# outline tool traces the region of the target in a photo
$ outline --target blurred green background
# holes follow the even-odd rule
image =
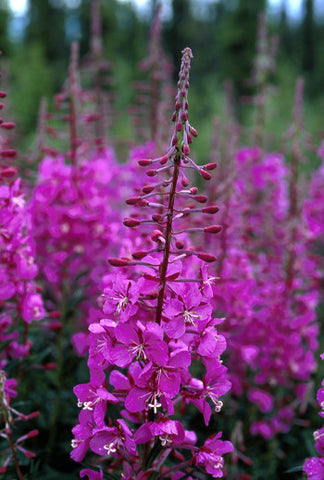
[[[306,0],[291,2],[275,0],[162,0],[163,46],[175,65],[174,76],[175,82],[182,48],[189,46],[193,49],[194,56],[191,74],[191,119],[201,135],[197,148],[202,154],[206,154],[211,133],[213,114],[221,115],[224,110],[223,84],[226,79],[232,79],[234,87],[233,99],[239,123],[248,124],[250,118],[249,108],[244,106],[241,100],[245,96],[253,94],[253,87],[249,86],[247,81],[251,76],[256,49],[258,14],[266,10],[269,36],[278,35],[280,39],[275,68],[269,79],[275,89],[267,116],[267,131],[273,135],[271,149],[277,148],[281,136],[287,128],[291,119],[295,83],[298,75],[303,75],[306,83],[305,91],[306,95],[305,113],[307,130],[317,137],[323,135],[322,118],[324,71],[324,11],[320,1]],[[80,42],[81,59],[90,49],[90,0],[30,0],[26,2],[25,11],[19,13],[11,8],[23,4],[22,0],[0,0],[0,47],[4,54],[1,60],[1,69],[4,74],[3,87],[9,91],[10,115],[18,124],[17,134],[21,149],[26,150],[34,140],[40,97],[48,97],[50,106],[54,93],[59,91],[67,75],[71,41],[76,40]],[[150,26],[159,0],[145,0],[140,9],[137,1],[101,0],[104,57],[111,62],[116,94],[116,106],[119,113],[126,112],[117,126],[123,135],[130,135],[127,107],[133,102],[134,92],[130,84],[138,78],[137,63],[146,56]],[[290,10],[293,4],[300,5],[298,14]]]

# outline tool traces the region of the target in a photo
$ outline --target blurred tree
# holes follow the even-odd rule
[[[243,0],[223,0],[222,18],[219,27],[219,33],[218,40],[220,44],[220,64],[221,76],[224,78],[231,78],[234,83],[235,90],[240,93],[245,91],[244,83],[246,79],[250,74],[255,53],[256,38],[259,13],[266,10],[266,0],[259,0],[258,2]]]
[[[8,0],[0,0],[0,50],[4,52],[4,53],[8,52],[10,47],[10,43],[9,39],[8,32],[9,23],[11,18],[11,14],[8,2]]]
[[[302,67],[303,71],[307,73],[311,73],[314,71],[315,63],[315,35],[314,12],[314,4],[313,0],[304,0],[303,6],[304,14],[303,13],[302,30],[303,47],[302,56]]]
[[[63,2],[56,0],[33,0],[29,2],[28,13],[29,21],[25,33],[25,39],[26,43],[41,43],[44,50],[45,58],[51,61],[57,60],[66,54],[66,41],[65,28],[66,12],[66,8]]]

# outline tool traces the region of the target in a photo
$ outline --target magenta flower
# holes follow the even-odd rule
[[[323,458],[319,458],[313,457],[314,458],[307,459],[304,464],[303,467],[303,471],[307,474],[308,478],[308,480],[323,480],[324,476],[324,460]]]
[[[138,430],[135,432],[134,437],[136,444],[146,443],[155,437],[159,437],[162,447],[169,446],[173,444],[179,444],[183,442],[185,438],[185,432],[182,424],[178,421],[171,420],[167,417],[161,417],[154,422],[148,422],[140,426]]]
[[[103,480],[103,473],[101,469],[100,468],[100,472],[96,472],[90,469],[84,469],[80,471],[80,477],[82,478],[86,476],[87,475],[89,480]]]
[[[116,420],[116,427],[105,427],[94,430],[92,439],[90,441],[90,448],[99,455],[111,455],[115,453],[120,449],[124,449],[127,453],[127,454],[136,455],[136,448],[131,431],[123,419]]]
[[[40,295],[35,293],[28,293],[24,298],[22,302],[22,316],[25,321],[29,323],[33,320],[40,320],[44,318],[46,314],[43,305],[42,299]]]
[[[109,314],[113,313],[116,318],[122,322],[124,322],[135,315],[138,309],[136,303],[139,297],[141,285],[130,280],[116,273],[112,280],[112,287],[104,289],[104,296],[106,300],[103,306],[103,311],[105,314]]]
[[[207,473],[211,474],[213,478],[218,478],[223,477],[223,472],[224,460],[222,455],[226,453],[232,452],[234,448],[231,442],[219,440],[221,436],[221,432],[220,432],[214,436],[207,439],[203,446],[197,452],[194,457],[194,462],[196,465],[203,466]]]

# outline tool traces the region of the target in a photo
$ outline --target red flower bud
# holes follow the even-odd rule
[[[190,131],[193,136],[196,137],[198,136],[198,132],[197,131],[194,127],[190,126]]]
[[[141,200],[141,197],[137,196],[135,197],[131,197],[126,200],[126,204],[130,205],[134,205],[135,204],[140,200]]]
[[[2,91],[0,91],[0,98],[5,98],[7,95],[7,93]]]
[[[156,214],[158,213],[152,215],[152,217],[153,221],[157,222],[161,222],[163,220],[163,216],[160,214]]]
[[[210,174],[206,171],[201,169],[200,171],[200,175],[206,180],[210,180],[211,178],[211,174]]]
[[[128,263],[128,261],[124,259],[116,258],[109,258],[108,261],[110,265],[118,267],[122,267],[127,265]]]
[[[219,211],[219,207],[215,206],[207,206],[209,207],[204,207],[202,210],[203,213],[214,214],[218,212]]]
[[[183,242],[178,240],[177,242],[176,240],[176,248],[180,250],[184,248],[184,244]]]
[[[206,170],[212,170],[216,168],[217,168],[217,163],[209,163],[205,165],[202,167]]]
[[[155,170],[150,170],[146,172],[146,175],[150,177],[152,177],[156,175],[157,175],[157,171]]]
[[[146,187],[145,185],[142,189],[143,193],[147,194],[151,193],[154,189],[154,186],[148,185]]]
[[[198,195],[193,198],[199,203],[205,203],[207,201],[207,197],[204,195]]]
[[[190,190],[190,192],[194,195],[198,192],[198,188],[196,187],[192,187]]]
[[[11,177],[17,174],[17,168],[13,167],[4,167],[1,172],[1,175],[4,177]]]
[[[36,456],[33,452],[26,450],[23,451],[23,452],[26,456],[27,458],[32,459],[36,457]]]
[[[140,221],[136,219],[127,217],[127,218],[124,219],[123,224],[128,227],[132,228],[137,226],[140,225]]]
[[[57,364],[53,362],[49,362],[47,363],[42,366],[44,370],[55,370],[57,368]]]
[[[3,150],[1,153],[1,157],[4,158],[15,158],[17,155],[17,151],[13,149],[6,149],[8,150]]]
[[[147,166],[152,164],[152,160],[148,159],[142,159],[138,161],[138,164],[141,166]]]
[[[181,183],[183,187],[187,187],[189,185],[189,181],[183,174],[182,180],[181,178]]]
[[[138,251],[133,253],[132,252],[132,257],[137,260],[140,260],[146,256],[147,256],[148,253],[144,251]]]
[[[5,122],[1,123],[1,128],[8,129],[6,130],[10,130],[14,128],[15,128],[16,124],[13,122]]]
[[[216,259],[217,258],[213,255],[205,253],[200,253],[196,256],[198,256],[198,258],[204,261],[209,263],[215,261]]]
[[[212,225],[205,227],[204,230],[206,233],[218,233],[222,230],[222,226],[220,225]]]
[[[159,240],[159,237],[163,237],[163,233],[159,230],[155,230],[152,232],[151,239],[155,242]]]
[[[182,149],[184,154],[187,155],[191,154],[190,153],[190,149],[188,145],[186,144],[185,144]]]
[[[161,157],[160,164],[163,165],[166,163],[167,163],[168,159],[169,159],[168,155],[163,155],[165,156]]]

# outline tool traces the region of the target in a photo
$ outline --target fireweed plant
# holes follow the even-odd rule
[[[83,355],[87,352],[88,324],[99,320],[102,316],[97,304],[97,298],[104,287],[101,280],[107,270],[106,255],[117,253],[116,241],[122,216],[112,201],[125,183],[118,167],[113,148],[107,145],[104,139],[98,137],[98,121],[102,116],[97,111],[97,98],[94,92],[81,89],[78,76],[78,45],[73,43],[68,78],[60,94],[56,95],[56,111],[40,119],[41,130],[45,133],[39,145],[42,158],[38,170],[38,175],[29,204],[36,252],[47,308],[51,315],[56,317],[57,328],[49,346],[57,367],[54,373],[55,394],[46,404],[49,420],[46,454],[53,464],[58,450],[55,446],[68,429],[60,429],[60,419],[71,417],[62,400],[62,391],[71,391],[67,379],[72,365],[76,363],[76,354]],[[56,148],[47,140],[50,135],[56,142]]]
[[[35,255],[33,243],[31,237],[31,224],[29,215],[25,205],[25,201],[21,180],[18,176],[17,168],[11,164],[17,156],[17,151],[10,146],[10,135],[16,124],[12,122],[1,119],[0,126],[0,280],[0,442],[0,474],[4,474],[12,462],[15,466],[17,478],[23,480],[22,465],[26,463],[26,459],[34,458],[34,454],[23,446],[25,441],[37,435],[38,431],[32,428],[31,422],[23,426],[19,425],[38,416],[39,412],[21,413],[15,406],[15,400],[19,392],[19,381],[25,372],[32,344],[29,338],[29,327],[36,321],[42,320],[45,316],[42,299],[35,281],[38,272],[38,268],[34,260]],[[5,107],[2,101],[6,96],[6,92],[0,91],[0,111]]]
[[[30,203],[37,257],[52,309],[61,311],[63,317],[72,312],[69,303],[73,303],[76,308],[79,323],[73,331],[83,330],[96,316],[96,301],[101,289],[100,280],[106,270],[105,255],[114,248],[113,238],[118,232],[121,215],[111,202],[111,198],[118,192],[117,185],[121,188],[126,186],[122,176],[118,175],[119,169],[113,149],[95,136],[98,117],[96,113],[97,99],[91,92],[83,91],[77,79],[77,45],[73,44],[69,79],[61,93],[56,98],[58,113],[65,116],[67,128],[62,127],[60,132],[49,129],[52,135],[69,139],[69,150],[65,153],[61,153],[43,144],[42,150],[44,157],[39,165],[37,182]]]
[[[314,237],[311,221],[304,212],[306,204],[310,216],[312,209],[312,202],[305,199],[299,176],[299,165],[302,160],[299,139],[304,136],[301,130],[302,84],[301,80],[297,81],[294,118],[290,131],[289,142],[290,148],[286,147],[286,160],[283,154],[263,152],[258,146],[238,148],[231,162],[231,178],[229,183],[224,173],[220,175],[223,180],[215,191],[207,190],[211,198],[223,205],[220,222],[224,227],[216,239],[219,260],[215,266],[214,274],[220,279],[212,287],[214,291],[212,302],[216,314],[227,316],[222,331],[228,343],[228,357],[226,361],[232,386],[231,420],[234,424],[232,442],[245,444],[245,453],[249,455],[249,447],[253,441],[249,435],[260,435],[268,441],[277,438],[279,433],[287,433],[294,424],[300,424],[311,396],[311,376],[316,367],[315,354],[318,344],[318,325],[316,321],[316,306],[318,302],[320,277],[318,265],[318,259],[310,245],[310,239]],[[314,201],[314,226],[319,223],[323,210],[322,204]],[[250,415],[241,416],[242,403],[251,411]],[[313,188],[314,195],[319,195],[320,188]],[[220,160],[220,169],[227,171],[228,165],[223,166]],[[206,236],[206,247],[211,240]],[[319,175],[315,184],[321,184]]]
[[[205,180],[212,178],[209,171],[215,168],[215,164],[197,166],[189,156],[191,139],[198,134],[188,121],[188,93],[191,50],[187,47],[183,52],[173,119],[175,126],[170,146],[166,154],[159,158],[138,160],[140,165],[152,167],[145,173],[150,177],[164,177],[154,184],[143,185],[141,194],[128,199],[127,203],[134,206],[137,212],[123,221],[135,237],[141,237],[143,248],[124,256],[109,259],[109,263],[120,269],[111,277],[111,285],[105,289],[103,311],[106,317],[90,325],[91,339],[88,363],[91,382],[75,386],[74,390],[80,407],[79,424],[73,428],[72,459],[82,461],[88,449],[99,456],[93,463],[100,462],[106,478],[114,478],[117,473],[128,479],[179,478],[194,478],[196,471],[206,472],[215,478],[223,476],[223,454],[233,450],[232,443],[222,440],[220,432],[208,438],[203,445],[198,446],[196,432],[188,430],[182,422],[184,412],[190,402],[201,411],[206,424],[210,422],[212,408],[219,412],[222,405],[220,398],[230,389],[225,367],[219,359],[226,346],[225,338],[216,331],[223,318],[214,318],[210,304],[212,277],[208,276],[206,264],[215,260],[214,256],[190,245],[189,237],[193,229],[208,235],[220,232],[219,224],[190,229],[187,219],[194,212],[207,216],[217,212],[217,206],[199,206],[207,201],[207,196],[199,195],[197,187],[190,187],[187,175],[188,168],[198,171]],[[94,479],[103,478],[103,472],[97,473],[91,469],[84,469],[80,475]],[[200,362],[204,368],[203,378],[195,378],[191,371]],[[137,210],[143,208],[145,218],[140,218]],[[153,224],[153,231],[139,231]]]
[[[324,158],[324,144],[322,143],[318,151],[320,157],[322,162],[318,170],[313,173],[310,184],[310,193],[305,203],[305,214],[312,234],[310,238],[311,245],[315,251],[323,248],[324,213],[323,207],[324,197],[324,170],[323,166]],[[309,480],[319,480],[324,478],[324,445],[323,441],[324,435],[324,428],[322,427],[317,430],[313,434],[315,443],[315,447],[320,457],[312,457],[307,459],[304,464],[303,469]],[[323,419],[324,415],[324,380],[322,380],[321,386],[317,392],[317,401],[321,410],[319,414]],[[324,360],[324,354],[322,354],[320,359]],[[321,265],[323,273],[323,261]]]

